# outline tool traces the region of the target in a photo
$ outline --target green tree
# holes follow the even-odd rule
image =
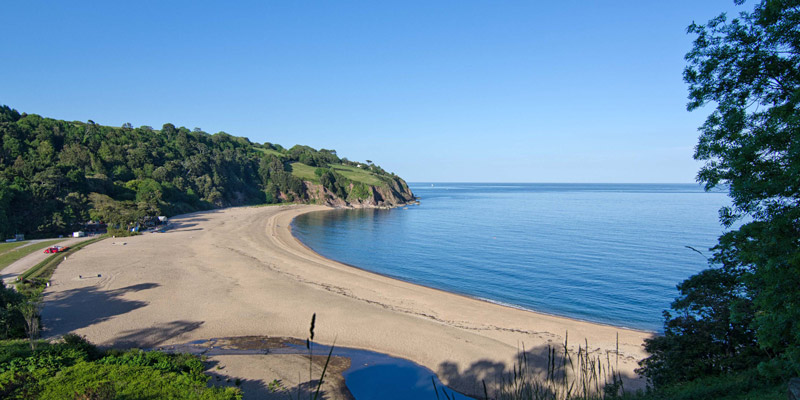
[[[20,308],[26,301],[25,296],[15,290],[6,287],[4,283],[0,281],[0,339],[21,338],[25,336],[25,320]]]
[[[697,110],[708,104],[716,106],[700,129],[701,133],[694,157],[705,162],[697,177],[708,189],[721,185],[728,186],[733,205],[720,211],[722,222],[730,227],[737,221],[744,222],[740,227],[723,236],[715,250],[714,261],[730,260],[736,264],[745,290],[752,295],[755,310],[753,322],[759,345],[771,358],[758,367],[765,374],[800,374],[800,240],[800,111],[800,3],[796,0],[764,0],[757,3],[752,12],[744,12],[731,20],[723,14],[704,25],[692,24],[687,31],[697,35],[693,48],[686,56],[688,63],[684,76],[690,91],[689,110]]]
[[[680,296],[671,304],[672,312],[665,311],[664,335],[645,340],[645,348],[651,356],[641,361],[639,373],[645,376],[657,387],[692,380],[699,377],[716,375],[746,369],[763,358],[763,353],[758,350],[754,333],[750,327],[753,317],[752,302],[737,275],[738,270],[727,268],[709,268],[695,275],[678,285]],[[734,303],[738,308],[732,309]]]

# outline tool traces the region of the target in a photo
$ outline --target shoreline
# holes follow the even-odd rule
[[[507,308],[544,316],[569,319],[577,322],[600,325],[612,328],[639,332],[643,334],[654,335],[658,335],[659,331],[653,331],[645,329],[617,325],[607,322],[595,321],[532,309],[517,305],[496,300],[475,296],[465,293],[454,291],[450,291],[421,283],[414,282],[397,277],[363,268],[346,262],[327,257],[317,252],[298,238],[292,232],[292,227],[294,223],[294,219],[301,215],[314,212],[322,212],[345,209],[350,209],[354,210],[359,208],[338,208],[326,206],[326,209],[318,210],[310,210],[296,214],[292,219],[288,227],[289,232],[299,245],[318,256],[331,262],[340,264],[371,274],[409,284],[432,290],[463,297],[469,299]],[[392,208],[397,208],[409,205],[407,204]]]
[[[53,275],[51,287],[46,290],[42,318],[48,337],[74,332],[99,345],[111,347],[159,347],[218,337],[255,336],[306,338],[311,314],[317,313],[317,343],[368,350],[412,361],[435,372],[444,383],[461,393],[482,393],[481,379],[491,382],[501,372],[510,371],[522,346],[534,361],[542,359],[549,346],[562,347],[568,334],[571,350],[588,342],[590,355],[614,360],[617,345],[619,349],[619,371],[626,380],[626,387],[634,390],[645,385],[633,372],[639,360],[646,356],[641,343],[653,334],[517,309],[380,275],[322,257],[293,236],[290,223],[298,214],[331,208],[312,204],[269,207],[239,207],[186,214],[171,219],[174,228],[164,233],[154,233],[91,244],[62,263]],[[249,367],[243,362],[237,367],[251,379],[269,383],[277,373],[287,384],[301,376],[293,371],[308,371],[308,361],[262,358],[257,363],[272,362],[270,367]]]

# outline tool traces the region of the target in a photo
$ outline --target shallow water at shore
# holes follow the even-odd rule
[[[338,210],[309,213],[298,217],[293,224],[293,232],[301,241],[324,256],[368,270],[415,283],[517,307],[590,321],[653,331],[661,330],[661,313],[677,294],[675,285],[706,267],[706,258],[687,247],[695,248],[706,254],[723,230],[717,219],[719,207],[729,203],[725,193],[707,193],[695,184],[462,184],[419,183],[410,185],[422,204],[391,210]]]
[[[355,399],[432,399],[437,398],[433,381],[440,394],[444,389],[451,400],[470,400],[471,398],[447,388],[432,371],[411,361],[372,351],[342,347],[334,347],[332,353],[333,357],[343,357],[350,360],[350,366],[342,372],[347,388]],[[237,345],[237,338],[218,338],[220,339],[197,340],[187,343],[168,346],[158,349],[176,353],[187,353],[206,356],[227,355],[251,355],[290,354],[307,355],[309,350],[303,345],[295,344],[296,340],[289,339],[273,338],[269,344],[256,338],[244,338],[249,345],[243,346]],[[331,350],[329,346],[313,344],[313,354],[325,356]],[[253,347],[253,343],[260,344]]]

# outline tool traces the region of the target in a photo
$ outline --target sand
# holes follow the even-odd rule
[[[189,214],[172,219],[172,230],[127,238],[107,239],[82,249],[59,266],[45,295],[43,323],[50,337],[73,331],[100,345],[154,347],[202,339],[255,335],[306,338],[312,313],[317,313],[316,340],[321,343],[366,349],[412,360],[437,372],[442,381],[463,392],[479,393],[481,379],[493,380],[498,372],[509,369],[522,345],[533,354],[543,354],[548,345],[561,345],[567,332],[571,349],[588,342],[592,354],[614,362],[618,336],[620,373],[633,379],[637,361],[646,356],[641,344],[651,333],[524,311],[392,279],[329,260],[311,251],[291,235],[290,222],[298,214],[328,209],[317,205],[233,208]],[[272,372],[286,367],[288,378],[301,363],[307,374],[308,362],[295,357],[294,361],[273,361]],[[260,373],[262,386],[279,377],[272,377],[266,368],[253,366],[246,379],[256,381]],[[632,379],[627,387],[641,386],[643,382]],[[243,363],[236,364],[240,374],[248,368]],[[301,379],[284,385],[303,385]]]

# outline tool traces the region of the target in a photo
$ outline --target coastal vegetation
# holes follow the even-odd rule
[[[353,202],[375,206],[400,204],[414,199],[404,180],[374,164],[353,162],[338,156],[335,151],[298,145],[288,149],[269,143],[260,144],[222,132],[211,135],[198,128],[192,130],[167,123],[159,130],[146,126],[135,128],[127,123],[118,128],[87,122],[57,120],[19,112],[7,106],[0,106],[0,238],[20,233],[33,237],[45,237],[78,230],[89,220],[106,222],[112,227],[123,229],[159,215],[172,215],[217,207],[294,202],[347,205]]]
[[[241,391],[237,388],[208,387],[209,376],[204,373],[206,367],[199,357],[186,354],[169,354],[161,352],[147,352],[136,349],[101,351],[93,345],[77,335],[70,334],[55,342],[40,341],[34,351],[22,340],[0,340],[0,397],[8,399],[116,399],[139,398],[204,399],[241,399]]]
[[[687,55],[688,65],[684,74],[690,92],[688,110],[699,110],[706,106],[715,107],[700,129],[701,134],[694,158],[705,162],[697,177],[709,189],[720,186],[729,188],[732,205],[720,210],[720,221],[731,230],[721,236],[710,257],[710,268],[679,284],[680,295],[665,316],[664,335],[646,341],[646,349],[652,355],[641,362],[640,372],[653,384],[653,392],[646,398],[786,398],[786,380],[800,375],[800,204],[800,13],[797,1],[764,0],[757,3],[753,10],[730,19],[723,14],[703,25],[693,24],[687,30],[696,36],[693,48]]]

